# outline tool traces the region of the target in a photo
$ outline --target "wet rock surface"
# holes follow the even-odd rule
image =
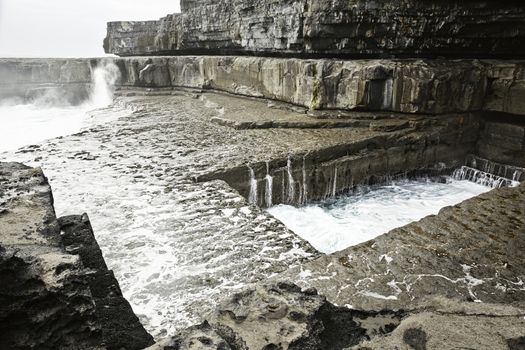
[[[283,274],[303,287],[315,287],[332,302],[341,305],[350,305],[355,308],[373,310],[407,308],[416,308],[437,297],[442,297],[473,302],[498,303],[517,306],[523,309],[525,299],[523,253],[525,226],[525,186],[497,189],[466,201],[458,205],[442,209],[439,214],[394,230],[373,240],[315,260]]]
[[[304,188],[302,198],[333,191],[333,161],[349,156],[348,169],[355,167],[354,176],[381,176],[402,171],[407,168],[385,167],[383,161],[370,168],[379,151],[385,155],[399,147],[399,155],[414,152],[409,164],[433,166],[438,162],[457,162],[467,154],[457,143],[464,138],[466,147],[475,147],[477,125],[475,117],[453,116],[439,120],[411,120],[411,128],[394,131],[373,131],[367,128],[298,129],[294,128],[238,130],[212,123],[213,117],[250,115],[264,119],[271,115],[307,117],[297,112],[284,109],[269,109],[266,101],[242,99],[220,95],[180,91],[173,95],[121,97],[116,106],[96,113],[100,115],[122,113],[120,119],[94,126],[80,133],[1,155],[3,159],[11,159],[43,167],[53,186],[57,212],[61,215],[89,212],[94,231],[110,269],[114,270],[124,293],[145,326],[158,337],[198,321],[201,316],[214,308],[219,297],[248,284],[260,281],[318,256],[316,251],[264,211],[248,203],[249,165],[254,165],[256,175],[261,181],[259,198],[263,198],[267,161],[273,174],[287,174],[287,159],[292,154],[295,199],[299,198],[300,188]],[[310,154],[310,160],[324,160],[327,164],[307,174],[307,186],[303,186],[302,161],[305,154]],[[222,181],[216,180],[229,169],[237,176],[240,194]],[[287,198],[287,184],[281,186],[275,181],[275,203],[284,191]],[[339,180],[339,191],[351,182]],[[317,181],[318,187],[307,187]],[[314,171],[320,175],[315,181]]]
[[[271,201],[304,200],[334,195],[363,181],[381,181],[381,177],[437,165],[436,171],[460,164],[476,149],[482,119],[478,114],[422,115],[400,115],[393,113],[350,113],[333,112],[311,113],[286,105],[269,107],[267,101],[190,90],[122,90],[115,106],[97,112],[98,116],[119,114],[121,118],[97,123],[79,133],[2,154],[0,158],[42,166],[55,189],[56,209],[60,216],[89,211],[96,236],[108,264],[144,325],[159,339],[177,333],[175,337],[155,345],[159,348],[280,348],[344,349],[366,342],[371,349],[383,346],[377,335],[386,335],[399,344],[436,344],[440,330],[451,331],[475,316],[474,325],[492,320],[495,327],[481,327],[486,334],[478,343],[482,345],[497,336],[489,330],[505,327],[504,343],[519,344],[523,303],[522,233],[524,224],[523,187],[495,191],[452,208],[444,209],[441,214],[396,230],[377,239],[333,255],[323,256],[260,208],[250,204],[250,167],[257,182],[256,202],[263,207],[267,201],[265,178],[269,173],[275,179]],[[47,209],[38,214],[66,233],[64,243],[103,279],[90,289],[89,277],[83,282],[97,304],[130,310],[113,299],[121,294],[110,272],[97,272],[103,265],[87,217],[77,216],[57,220]],[[216,118],[228,119],[234,123],[296,120],[305,123],[359,121],[359,127],[303,128],[238,128],[217,124]],[[122,345],[141,332],[140,327],[119,325],[134,317],[116,319],[114,311],[92,309],[91,317],[105,319],[109,329],[119,330],[111,334],[98,333],[99,338]],[[253,285],[267,279],[293,281],[303,287],[315,286],[327,299],[289,284]],[[472,301],[501,304],[486,312]],[[12,239],[38,240],[42,237],[24,233]],[[494,125],[497,130],[520,130],[516,122],[513,127]],[[458,337],[457,344],[466,344],[477,337]],[[187,326],[207,318],[209,323],[183,330]],[[80,240],[72,246],[67,243],[68,236]],[[128,338],[119,335],[124,330],[133,334]],[[451,304],[440,297],[460,300]],[[0,192],[16,191],[14,186]],[[276,334],[287,341],[279,343]],[[263,317],[267,322],[256,327]],[[245,286],[249,291],[237,294]],[[441,328],[432,325],[435,318]],[[220,179],[230,181],[233,188]]]
[[[364,312],[338,307],[328,302],[313,289],[303,291],[296,285],[284,282],[280,282],[273,284],[261,284],[236,294],[224,301],[210,317],[210,321],[197,326],[191,327],[171,338],[160,342],[150,349],[167,349],[171,346],[178,346],[182,349],[289,349],[340,349],[357,344],[373,336],[387,334],[396,328],[403,316],[403,312]]]
[[[491,57],[524,55],[518,48],[523,42],[525,33],[521,24],[525,15],[524,5],[517,1],[496,2],[492,1],[425,1],[409,0],[401,3],[389,0],[372,2],[363,0],[351,1],[304,0],[279,2],[246,0],[219,1],[215,0],[182,0],[181,5],[182,13],[169,15],[157,21],[125,22],[108,22],[108,34],[104,42],[105,52],[125,56],[196,53],[223,54],[294,55],[298,56],[321,55],[356,57],[408,57],[437,57]]]

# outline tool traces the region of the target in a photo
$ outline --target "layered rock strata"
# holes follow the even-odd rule
[[[105,52],[125,56],[193,53],[198,52],[210,54],[256,54],[308,56],[385,57],[495,57],[524,55],[520,48],[525,40],[525,29],[522,24],[525,17],[525,7],[519,1],[507,0],[502,2],[469,0],[423,1],[412,0],[401,2],[389,0],[372,2],[363,0],[344,1],[292,0],[277,2],[270,1],[238,0],[221,1],[213,0],[181,0],[182,13],[169,15],[157,21],[137,22],[108,22],[108,34],[104,42]]]
[[[475,112],[482,111],[521,115],[525,114],[525,107],[521,97],[525,90],[524,63],[520,61],[464,60],[455,61],[439,60],[360,60],[354,61],[285,59],[254,57],[190,57],[168,57],[77,60],[62,59],[44,60],[0,59],[0,98],[33,97],[52,89],[66,90],[72,95],[69,99],[79,101],[86,98],[85,90],[93,84],[93,70],[106,62],[114,62],[119,68],[121,77],[116,85],[121,87],[213,89],[250,97],[260,97],[289,103],[313,110],[359,110],[438,114],[457,112]],[[79,92],[70,86],[79,86],[83,92]]]
[[[89,93],[91,89],[93,68],[102,60],[94,59],[0,59],[0,100],[28,101],[39,99],[44,104],[78,104],[89,98]]]
[[[0,297],[3,306],[0,313],[0,347],[7,349],[140,349],[152,343],[152,338],[144,329],[121,294],[117,282],[105,265],[99,248],[89,228],[87,217],[57,219],[54,212],[53,199],[49,185],[41,170],[27,167],[17,163],[0,163],[0,170],[0,281]],[[65,234],[61,236],[61,230],[65,230]]]
[[[312,150],[302,153],[296,153],[285,158],[250,164],[209,173],[198,177],[196,181],[208,181],[212,179],[224,180],[246,198],[250,198],[256,204],[262,207],[284,203],[295,205],[303,205],[310,201],[317,201],[350,191],[359,186],[385,183],[397,177],[411,178],[452,174],[453,169],[465,164],[468,155],[474,152],[478,134],[480,119],[473,115],[451,115],[447,116],[410,118],[403,115],[391,116],[387,118],[368,122],[372,135],[360,141],[344,143],[331,147]],[[272,178],[272,189],[268,189],[268,177]]]

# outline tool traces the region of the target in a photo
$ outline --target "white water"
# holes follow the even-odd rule
[[[257,192],[258,190],[258,185],[253,168],[252,168],[248,165],[250,180],[249,202],[253,204],[257,204],[258,202]]]
[[[267,210],[298,235],[312,244],[315,248],[324,253],[332,253],[369,240],[389,231],[432,214],[437,214],[441,208],[456,204],[490,190],[488,187],[467,181],[461,181],[450,179],[447,184],[423,181],[401,181],[389,186],[383,186],[376,189],[339,197],[319,203],[297,208],[289,205],[278,205]]]
[[[294,202],[295,190],[295,181],[293,177],[292,166],[292,161],[290,156],[289,155],[287,162],[288,183],[288,202],[292,203]]]
[[[519,185],[518,179],[521,177],[521,172],[517,170],[514,173],[512,179],[505,178],[486,172],[473,168],[466,166],[462,166],[462,167],[454,171],[452,177],[457,180],[466,180],[485,186],[487,186],[492,188],[509,187],[507,186],[514,187]]]
[[[118,77],[118,69],[113,63],[105,63],[93,71],[92,78],[93,87],[88,101],[78,106],[71,106],[61,100],[60,96],[44,96],[28,104],[17,104],[10,102],[0,103],[0,147],[0,152],[17,149],[23,146],[38,143],[45,140],[75,133],[90,125],[91,121],[89,112],[110,105],[113,99],[114,85]],[[52,105],[48,101],[53,101]]]
[[[265,179],[266,180],[265,197],[265,203],[267,207],[271,207],[272,205],[273,184],[273,178],[270,174],[270,169],[268,161],[266,164],[266,171],[267,171]]]

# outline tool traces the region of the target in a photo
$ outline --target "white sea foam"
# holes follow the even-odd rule
[[[88,100],[79,106],[72,106],[61,100],[59,95],[51,97],[44,95],[30,103],[18,104],[12,102],[0,103],[0,152],[17,149],[23,146],[37,143],[44,140],[72,134],[79,131],[83,128],[89,126],[92,121],[89,112],[97,109],[106,107],[112,103],[115,83],[119,76],[118,68],[112,63],[106,62],[94,69],[92,74],[93,84]]]
[[[342,196],[328,201],[297,208],[289,205],[280,205],[270,208],[269,212],[284,223],[297,234],[309,242],[318,250],[325,253],[331,253],[367,241],[391,230],[432,214],[437,214],[440,209],[446,206],[457,204],[465,200],[490,190],[490,188],[467,181],[461,181],[450,179],[446,184],[434,182],[418,181],[404,181],[372,190],[346,196]]]

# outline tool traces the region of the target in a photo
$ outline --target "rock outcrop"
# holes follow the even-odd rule
[[[147,350],[164,350],[175,348],[182,350],[191,349],[232,349],[237,350],[260,349],[304,350],[338,350],[355,345],[374,336],[388,334],[399,325],[404,313],[400,311],[365,312],[336,306],[326,301],[325,297],[318,295],[316,289],[302,290],[296,285],[284,282],[280,282],[273,284],[261,284],[236,294],[222,303],[211,317],[211,321],[189,328],[170,338],[160,342]]]
[[[525,115],[525,107],[521,97],[525,90],[524,61],[460,60],[356,60],[352,61],[320,59],[316,60],[244,57],[188,56],[184,57],[151,57],[107,59],[119,67],[121,77],[115,84],[120,87],[214,89],[244,96],[265,98],[294,104],[313,110],[342,110],[387,111],[420,114],[439,114],[455,112],[477,112],[483,110],[491,113],[498,112],[509,114]],[[45,60],[2,59],[0,63],[0,99],[18,97],[25,98],[38,96],[50,90],[67,91],[68,99],[78,101],[85,99],[93,81],[93,70],[105,62],[99,59],[71,61],[67,59]],[[70,87],[80,87],[80,92]]]
[[[105,265],[100,251],[89,228],[87,217],[57,219],[54,212],[53,199],[49,185],[41,170],[32,168],[16,163],[0,163],[0,278],[0,299],[2,306],[0,313],[0,347],[4,349],[140,349],[152,343],[152,338],[143,328],[120,292],[117,282]],[[62,237],[61,230],[66,231]]]
[[[525,36],[525,29],[522,24],[525,17],[525,8],[521,2],[512,0],[496,2],[492,0],[478,1],[468,0],[424,1],[412,0],[400,2],[391,0],[374,1],[356,0],[290,0],[277,2],[273,1],[235,0],[222,1],[212,0],[181,0],[182,13],[169,15],[157,21],[137,22],[112,22],[108,24],[108,35],[103,44],[106,52],[123,56],[178,54],[183,53],[281,55],[310,56],[315,55],[344,57],[495,57],[524,55],[522,48]]]
[[[497,304],[480,304],[442,299],[435,299],[418,310],[392,310],[370,311],[353,309],[349,306],[338,307],[329,302],[314,289],[303,289],[286,281],[259,285],[243,291],[225,300],[208,321],[181,331],[177,334],[152,346],[147,350],[195,350],[199,349],[220,350],[278,349],[285,350],[329,350],[358,349],[362,350],[401,349],[454,349],[464,347],[479,349],[511,350],[520,349],[525,334],[523,330],[525,309]]]

